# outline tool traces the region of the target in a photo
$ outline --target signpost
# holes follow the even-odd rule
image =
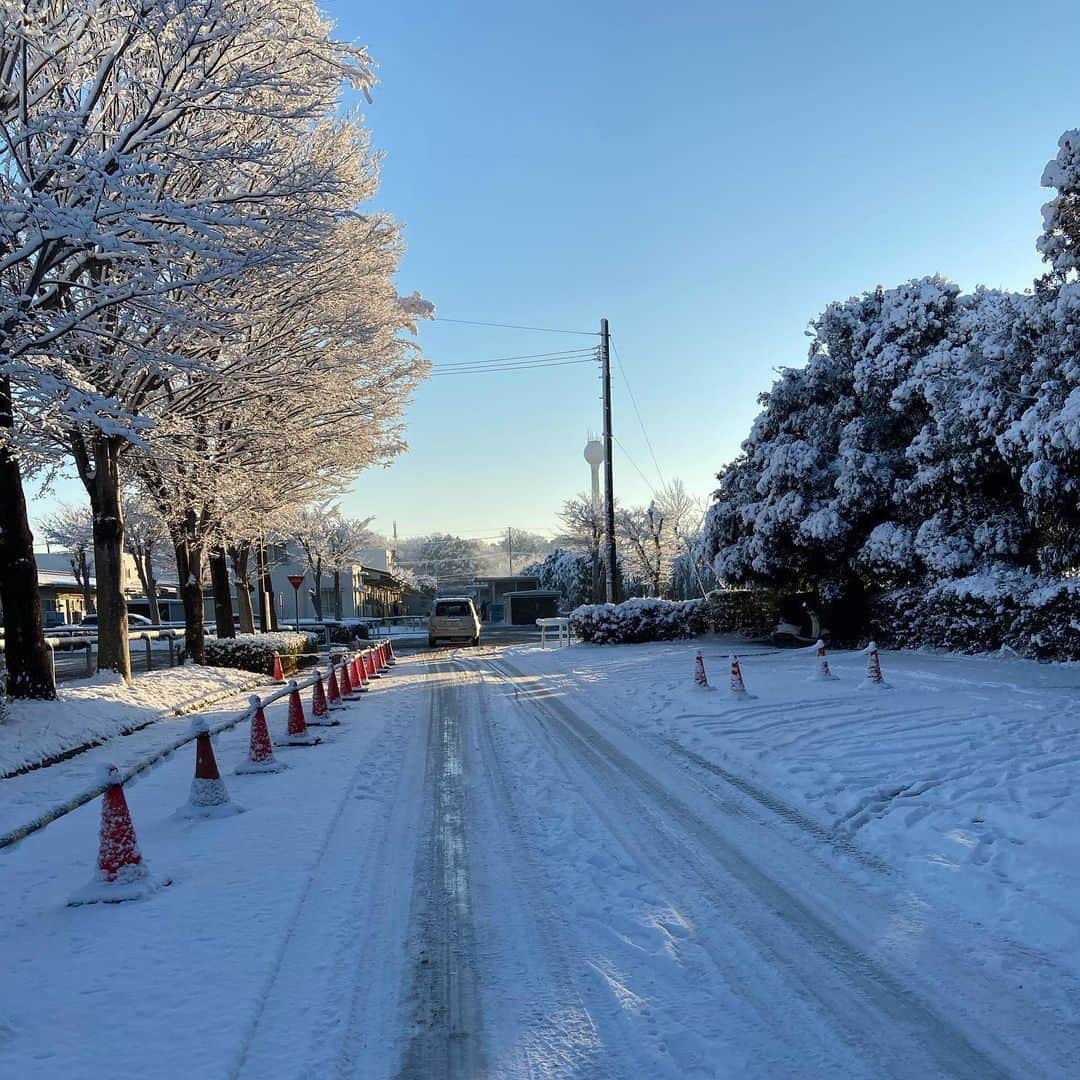
[[[299,593],[299,589],[304,579],[304,574],[294,574],[288,575],[288,579],[294,590],[295,610],[296,614],[295,625],[296,631],[299,632],[299,603],[298,599]]]

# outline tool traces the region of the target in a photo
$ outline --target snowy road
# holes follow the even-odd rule
[[[144,850],[176,883],[147,902],[104,909],[67,909],[62,901],[90,872],[86,837],[94,818],[80,810],[0,863],[0,902],[19,915],[0,931],[0,947],[14,975],[0,986],[0,1074],[26,1077],[161,1076],[393,1078],[573,1077],[1074,1076],[1078,1043],[1075,1018],[1019,985],[1033,959],[912,893],[889,865],[829,833],[745,780],[650,727],[646,717],[611,710],[611,696],[571,693],[556,675],[525,671],[512,650],[483,649],[421,654],[400,665],[316,749],[283,751],[293,768],[275,777],[228,778],[233,795],[249,812],[221,821],[178,825],[168,812],[184,798],[189,762],[173,762],[152,773],[130,793]],[[243,732],[218,741],[223,766],[242,748]]]

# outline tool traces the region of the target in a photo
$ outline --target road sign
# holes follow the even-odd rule
[[[304,579],[304,575],[300,574],[298,575],[288,575],[288,579],[294,590],[298,590]]]

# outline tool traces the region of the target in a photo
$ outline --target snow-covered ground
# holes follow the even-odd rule
[[[84,745],[112,738],[217,697],[258,685],[266,679],[245,671],[191,665],[141,674],[128,686],[117,674],[105,673],[59,685],[56,702],[10,702],[8,716],[0,728],[0,777]]]
[[[1075,842],[1067,831],[1076,814],[1076,668],[920,655],[882,656],[891,691],[860,691],[862,659],[832,656],[837,683],[808,682],[813,659],[786,653],[744,657],[750,700],[729,696],[720,644],[704,646],[714,691],[693,687],[693,644],[614,647],[463,649],[404,660],[311,749],[278,750],[291,768],[277,775],[232,776],[247,744],[246,724],[218,736],[215,750],[233,798],[246,813],[200,822],[173,815],[186,800],[194,755],[184,749],[128,789],[143,856],[171,885],[142,902],[103,907],[65,906],[94,871],[98,805],[84,806],[0,855],[0,956],[0,1074],[24,1077],[484,1077],[1073,1076],[1080,1042]],[[34,801],[57,801],[82,777],[65,774],[66,763],[0,785],[35,783]],[[90,764],[155,731],[158,725],[73,760]],[[267,710],[275,739],[284,735],[285,702]]]
[[[515,663],[525,671],[552,674],[560,688],[664,744],[693,766],[713,773],[721,787],[733,784],[782,818],[842,849],[873,854],[902,875],[904,883],[1050,954],[1080,974],[1080,719],[1080,665],[1042,664],[1011,658],[901,652],[882,654],[884,674],[892,689],[865,687],[865,658],[851,654],[829,654],[835,681],[819,681],[813,655],[748,648],[740,660],[750,699],[729,693],[729,647],[716,643],[701,646],[711,687],[703,692],[692,681],[695,645],[677,643],[612,648],[584,646],[547,655],[538,650],[515,650]]]

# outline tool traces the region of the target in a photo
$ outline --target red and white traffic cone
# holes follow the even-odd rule
[[[367,650],[364,655],[364,661],[367,667],[367,674],[370,679],[382,678],[382,676],[375,659],[375,655],[374,650]]]
[[[344,707],[336,674],[336,665],[331,661],[327,683],[327,702],[329,710],[339,710]]]
[[[242,812],[242,808],[231,802],[229,795],[219,772],[211,741],[208,725],[204,719],[197,718],[192,728],[196,733],[196,747],[195,770],[187,803],[176,811],[176,816],[184,818],[203,818],[228,816]]]
[[[826,654],[826,646],[822,640],[818,640],[815,647],[815,652],[817,660],[814,677],[818,680],[823,681],[829,681],[836,680],[837,676],[831,672],[829,666]]]
[[[397,659],[394,653],[392,643],[392,638],[387,638],[386,647],[387,645],[387,661],[391,666],[396,665]]]
[[[389,672],[389,665],[386,656],[386,647],[385,643],[380,643],[377,650],[377,657],[380,674],[385,674]]]
[[[282,662],[280,654],[276,653],[274,655],[272,678],[274,683],[284,683],[285,680]]]
[[[235,774],[277,773],[288,767],[274,757],[273,746],[261,701],[256,695],[249,699],[253,709],[250,733],[249,751],[247,758],[235,767]]]
[[[702,653],[698,651],[695,658],[694,682],[698,687],[708,688],[708,682],[703,661]]]
[[[302,703],[296,681],[292,679],[289,683],[289,698],[288,723],[286,739],[282,746],[314,746],[322,740],[308,731]]]
[[[332,715],[329,710],[320,669],[315,669],[315,679],[312,689],[312,703],[311,718],[308,726],[338,726],[342,722],[337,715]]]
[[[342,660],[341,694],[343,699],[347,700],[352,698],[354,691],[350,673],[350,663],[347,657]]]
[[[737,656],[731,655],[731,661],[729,687],[730,691],[737,694],[746,694],[747,690],[744,681],[739,660]]]
[[[353,664],[354,673],[356,678],[356,686],[360,691],[367,692],[370,688],[366,667],[361,656],[354,657]]]
[[[167,879],[155,878],[142,858],[117,766],[109,764],[105,769],[104,782],[108,785],[103,793],[96,877],[68,901],[71,906],[142,899],[171,882]]]
[[[867,656],[867,665],[865,678],[861,686],[885,689],[892,687],[884,681],[881,669],[878,647],[872,640],[864,651]]]

